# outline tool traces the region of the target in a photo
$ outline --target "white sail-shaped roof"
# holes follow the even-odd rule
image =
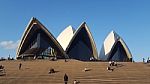
[[[71,58],[81,60],[90,60],[90,57],[94,57],[96,60],[98,56],[97,53],[97,51],[95,43],[91,33],[88,27],[84,21],[75,32],[73,37],[70,42],[66,50],[66,52],[69,56]]]
[[[72,27],[73,26],[68,26],[66,29],[61,32],[57,38],[57,40],[65,51],[67,47],[68,46],[70,41],[72,38],[74,34],[74,30],[75,31]]]
[[[55,38],[47,29],[42,23],[35,18],[34,17],[32,18],[31,19],[25,30],[23,34],[20,42],[17,49],[17,58],[19,58],[22,54],[27,52],[28,50],[28,53],[39,53],[38,51],[41,47],[40,48],[41,44],[43,45],[41,46],[47,47],[46,42],[45,41],[49,42],[47,44],[49,45],[63,56],[66,56],[66,54],[63,49],[59,43]],[[33,48],[28,44],[34,44],[34,42],[36,46],[33,45],[33,47],[37,47],[38,48]],[[31,42],[30,42],[34,37],[35,39],[35,41]],[[37,44],[37,40],[39,41]],[[41,42],[45,42],[45,43],[41,43]],[[39,35],[39,38],[37,38],[38,36]],[[39,32],[40,34],[38,34]],[[43,36],[40,36],[41,35]]]
[[[132,57],[130,52],[127,46],[123,40],[116,32],[112,31],[111,31],[106,38],[107,39],[105,39],[100,52],[99,57],[101,60],[108,60],[109,56],[113,56],[110,54],[117,55],[115,56],[119,55],[114,53],[116,53],[120,52],[118,53],[121,54],[120,50],[119,50],[115,50],[118,49],[118,45],[119,46],[122,46],[120,47],[119,48],[120,49],[121,48],[121,50],[125,52],[125,55],[127,55],[127,58],[131,59]]]
[[[110,51],[112,47],[115,42],[119,37],[119,35],[118,35],[113,31],[111,31],[109,35],[107,37],[104,42],[104,51],[106,56]]]

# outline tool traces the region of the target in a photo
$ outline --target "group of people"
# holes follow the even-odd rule
[[[113,61],[109,61],[109,66],[107,68],[108,71],[114,71],[113,65],[114,66],[118,67],[117,66],[117,62]]]
[[[68,75],[66,73],[64,76],[64,83],[67,84],[68,82]],[[55,72],[54,68],[50,68],[49,73],[50,74],[55,73]],[[73,84],[79,84],[79,81],[75,80],[74,79]],[[22,67],[22,63],[19,63],[19,71]],[[5,67],[1,65],[0,64],[0,69],[3,69]]]
[[[0,76],[7,74],[6,73],[3,65],[0,65]]]
[[[145,58],[143,58],[143,63],[148,63],[150,63],[150,61],[149,57],[148,57],[146,62],[145,62]]]

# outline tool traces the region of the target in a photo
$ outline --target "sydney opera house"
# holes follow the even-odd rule
[[[113,60],[116,61],[126,61],[124,62],[132,61],[132,56],[130,51],[127,46],[123,40],[118,34],[113,31],[107,36],[103,44],[99,56],[98,54],[95,42],[89,29],[89,28],[85,22],[84,22],[79,26],[77,30],[76,30],[71,26],[69,26],[61,32],[57,38],[55,38],[52,34],[40,21],[35,18],[32,18],[26,28],[23,34],[20,42],[17,49],[17,59],[49,59],[52,57],[54,57],[58,59],[74,59],[84,61],[96,60],[107,61]]]

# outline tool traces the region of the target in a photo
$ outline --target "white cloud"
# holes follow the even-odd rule
[[[16,49],[20,41],[21,40],[19,40],[15,42],[13,41],[1,41],[0,43],[0,47],[4,48],[5,49]]]

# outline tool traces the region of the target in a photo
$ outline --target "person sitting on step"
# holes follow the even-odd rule
[[[49,74],[54,73],[55,73],[55,71],[52,67],[49,71]]]
[[[75,81],[74,79],[73,84],[79,84],[80,82],[76,80]]]
[[[109,66],[107,68],[108,71],[113,71],[114,69]]]

